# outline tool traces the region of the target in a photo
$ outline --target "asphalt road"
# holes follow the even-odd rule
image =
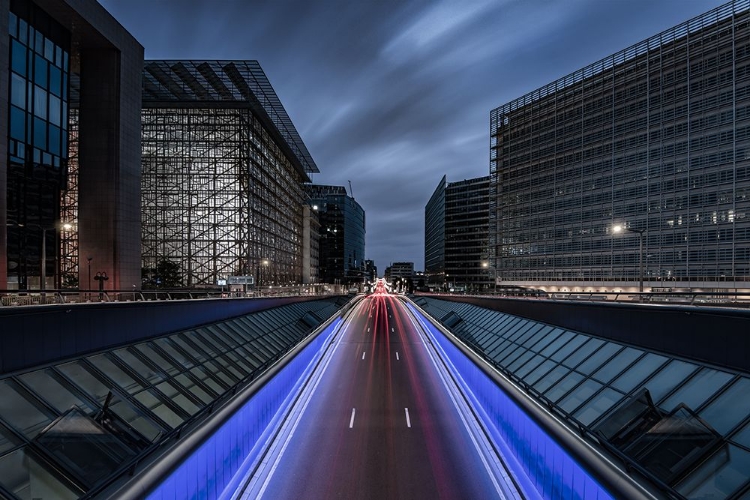
[[[488,460],[481,457],[467,427],[429,354],[422,338],[415,328],[403,303],[395,296],[376,293],[362,300],[352,313],[317,383],[311,390],[308,404],[298,411],[299,419],[289,429],[253,479],[246,483],[238,498],[304,499],[385,499],[455,498],[460,499],[496,498],[501,496],[498,480],[493,478]]]

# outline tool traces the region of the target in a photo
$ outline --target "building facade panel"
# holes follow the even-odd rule
[[[750,49],[747,2],[733,2],[611,56],[491,111],[491,178],[496,191],[491,238],[499,276],[508,285],[545,286],[554,291],[566,287],[597,287],[602,290],[636,286],[641,277],[640,233],[643,238],[643,278],[651,288],[741,286],[750,276],[749,202],[750,132]],[[631,231],[615,235],[613,227],[620,225]]]

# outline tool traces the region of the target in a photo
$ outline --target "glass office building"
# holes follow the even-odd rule
[[[552,291],[593,291],[636,290],[641,277],[647,290],[747,288],[750,281],[750,26],[749,1],[734,1],[623,50],[491,111],[491,189],[490,242],[499,276],[507,286],[532,286]],[[627,230],[617,233],[615,225]]]
[[[344,186],[307,185],[307,192],[310,204],[317,208],[320,219],[319,262],[319,277],[322,282],[339,284],[362,283],[365,278],[365,212],[352,196],[348,196]]]
[[[179,285],[190,287],[216,284],[219,279],[229,276],[252,276],[264,285],[284,285],[302,282],[304,183],[318,169],[257,61],[146,61],[143,73],[142,146],[142,209],[143,219],[142,254],[144,269],[156,269],[165,261],[176,264],[183,279]]]
[[[492,285],[494,277],[494,269],[491,265],[488,253],[489,177],[483,177],[447,183],[444,175],[425,208],[425,268],[429,283],[444,284],[446,288],[456,291],[484,291]]]

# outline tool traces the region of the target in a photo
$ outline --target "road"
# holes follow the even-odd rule
[[[317,375],[280,432],[265,461],[235,494],[234,498],[319,498],[374,499],[463,498],[521,498],[517,492],[512,492],[499,460],[486,442],[466,409],[461,411],[462,398],[450,390],[451,384],[440,371],[404,304],[395,296],[376,292],[364,299],[354,308],[347,323],[331,346],[329,355],[318,369]]]

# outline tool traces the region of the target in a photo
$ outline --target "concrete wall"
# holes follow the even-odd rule
[[[585,302],[525,299],[480,298],[455,296],[436,296],[435,298],[468,303],[485,308],[519,316],[629,344],[671,355],[750,372],[750,311],[715,307],[626,304],[622,303],[589,303]]]
[[[320,299],[316,297],[292,297],[288,298],[247,299],[216,299],[151,302],[130,302],[16,307],[0,309],[0,375],[120,345],[126,344],[224,319],[293,303]]]

